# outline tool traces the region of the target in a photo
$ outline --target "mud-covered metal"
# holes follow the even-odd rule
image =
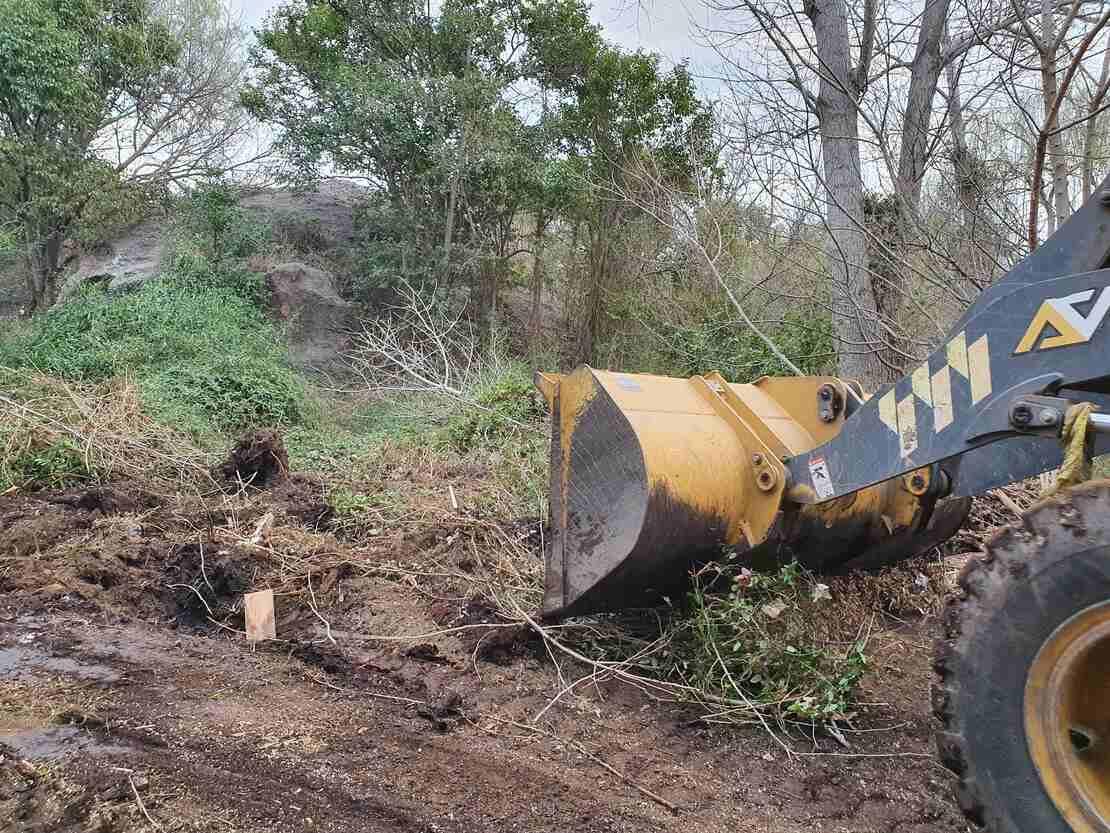
[[[690,565],[723,545],[735,545],[746,538],[744,508],[751,485],[751,456],[733,430],[686,381],[603,373],[584,367],[560,379],[552,403],[551,503],[552,539],[548,550],[543,613],[564,616],[651,603],[681,584]]]

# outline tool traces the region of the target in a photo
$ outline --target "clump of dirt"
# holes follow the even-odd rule
[[[183,545],[177,549],[171,568],[179,577],[172,587],[174,605],[180,621],[196,626],[213,627],[213,621],[223,621],[234,616],[236,626],[242,627],[242,613],[239,602],[242,595],[252,588],[253,572],[248,566],[229,555],[212,555],[220,552],[210,543],[207,549],[209,555],[206,560],[204,544],[199,542]]]
[[[327,530],[331,528],[335,510],[326,502],[326,490],[323,484],[314,478],[300,474],[292,474],[269,491],[267,503],[269,507],[279,509],[287,516],[310,530]]]
[[[27,558],[42,549],[47,548],[90,527],[93,521],[87,514],[64,506],[54,505],[40,499],[14,496],[6,499],[0,505],[0,552],[13,559]]]
[[[69,490],[49,499],[53,503],[67,505],[91,513],[99,513],[104,516],[142,512],[159,506],[161,502],[157,497],[138,489],[127,490],[118,485],[103,485],[90,488]]]
[[[259,509],[252,500],[229,504],[207,504],[202,500],[161,505],[155,498],[145,497],[127,481],[116,486],[0,498],[0,594],[17,595],[32,607],[78,607],[119,616],[166,621],[207,629],[215,628],[213,621],[242,627],[241,596],[270,579],[266,572],[279,564],[273,560],[258,557],[245,538],[250,534],[233,525],[236,516],[251,514]]]
[[[227,459],[216,468],[215,475],[224,482],[237,487],[242,485],[259,490],[267,489],[286,480],[289,472],[289,459],[280,433],[268,429],[254,431],[241,438],[232,449]]]
[[[478,659],[498,665],[508,665],[519,659],[530,656],[539,659],[545,658],[542,638],[528,625],[507,623],[491,601],[480,596],[468,601],[457,617],[451,622],[452,626],[492,625],[496,627],[468,629],[460,632],[460,639],[465,650]]]
[[[136,817],[130,785],[125,779],[113,786],[101,785],[102,789],[71,782],[49,767],[36,765],[15,755],[12,749],[0,743],[0,828],[5,830],[32,831],[77,830],[110,833],[142,829],[142,825]]]

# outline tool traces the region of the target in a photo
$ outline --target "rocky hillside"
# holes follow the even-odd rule
[[[264,275],[274,317],[286,325],[291,355],[298,364],[314,367],[330,365],[344,342],[344,332],[350,326],[351,306],[342,297],[351,280],[357,246],[356,213],[365,196],[364,188],[343,182],[329,182],[311,190],[269,189],[250,191],[239,202],[248,225],[267,240],[259,253],[250,258],[249,268]],[[131,291],[163,273],[183,232],[180,214],[173,212],[147,218],[94,247],[72,252],[57,303],[65,303],[84,285],[99,284],[111,293]],[[27,302],[20,259],[12,256],[0,264],[0,317],[16,317]]]

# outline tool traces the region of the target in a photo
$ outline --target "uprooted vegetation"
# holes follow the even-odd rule
[[[419,385],[361,364],[358,389],[325,390],[272,354],[268,365],[290,374],[309,409],[283,423],[250,413],[242,430],[212,415],[225,407],[218,396],[207,409],[165,408],[150,396],[159,379],[139,360],[101,379],[61,360],[87,348],[111,355],[114,336],[132,334],[131,355],[167,356],[143,337],[190,344],[205,340],[138,327],[89,328],[79,345],[49,337],[52,316],[42,316],[16,334],[20,344],[37,344],[47,374],[22,361],[0,375],[0,598],[21,617],[15,625],[0,619],[0,634],[20,633],[24,622],[83,622],[127,637],[160,657],[182,645],[209,645],[220,662],[206,665],[204,691],[226,684],[240,692],[222,713],[222,692],[201,698],[200,713],[238,722],[244,709],[267,710],[250,671],[227,668],[228,656],[282,664],[267,680],[298,681],[311,712],[333,715],[336,702],[380,704],[405,725],[397,767],[428,759],[409,750],[414,732],[498,758],[516,743],[541,747],[607,778],[661,813],[675,812],[677,789],[621,755],[598,710],[652,727],[632,742],[657,743],[660,736],[713,756],[739,741],[772,781],[816,752],[879,755],[906,741],[919,756],[928,730],[907,704],[921,701],[927,662],[915,660],[907,692],[887,693],[904,669],[899,654],[908,639],[921,639],[913,621],[936,613],[954,572],[951,560],[922,559],[875,574],[822,579],[791,566],[756,576],[727,558],[698,572],[690,594],[663,607],[550,624],[538,621],[546,542],[547,417],[524,366],[476,342],[450,344],[450,384]],[[0,706],[0,726],[39,726],[51,743],[89,737],[113,755],[130,727],[163,726],[162,685],[141,691],[112,684],[110,697],[74,706],[68,691],[31,691],[32,712]],[[317,768],[322,746],[362,749],[364,722],[315,728],[281,766]],[[274,591],[278,639],[242,652],[244,593],[264,588]],[[90,818],[109,812],[116,832],[146,823],[133,803],[101,800],[121,785],[94,781],[85,806]],[[176,305],[178,283],[172,278],[129,297],[86,296],[70,303],[103,305],[100,322],[129,320],[112,305],[150,303],[144,292]],[[19,812],[48,814],[51,790],[86,787],[13,770],[0,760],[0,775],[34,784]],[[902,815],[948,820],[946,805],[916,788]],[[874,788],[859,786],[829,813],[857,813]],[[288,731],[263,719],[265,757]],[[155,819],[172,811],[154,789],[143,797]],[[198,730],[190,727],[159,760],[172,761]],[[172,392],[181,401],[212,395],[185,384]],[[99,662],[101,648],[85,649],[85,660],[62,657],[61,663]],[[209,744],[206,727],[203,756],[223,755],[225,747]],[[245,414],[259,402],[233,403],[225,409]],[[971,531],[961,546],[972,551],[980,533]],[[64,766],[50,777],[71,778],[75,770]],[[155,764],[150,777],[175,780]],[[984,527],[1006,519],[1000,514],[979,520]],[[154,318],[172,327],[172,310]],[[53,715],[78,715],[59,727]],[[182,698],[197,684],[185,676]],[[327,764],[346,772],[343,757]]]
[[[935,612],[950,582],[947,564],[925,559],[875,575],[820,580],[789,565],[776,574],[756,575],[727,561],[698,573],[690,597],[661,610],[598,617],[549,628],[534,620],[542,589],[544,434],[538,410],[517,369],[496,380],[487,375],[471,394],[485,407],[476,411],[465,401],[434,409],[426,393],[402,405],[369,398],[324,430],[292,429],[283,440],[276,431],[250,432],[229,453],[206,450],[144,413],[139,386],[120,381],[87,386],[47,376],[7,376],[1,466],[9,496],[4,504],[0,588],[47,606],[84,607],[210,633],[242,631],[242,593],[271,586],[279,599],[278,636],[332,668],[350,667],[344,634],[360,633],[360,640],[426,652],[446,638],[477,662],[533,657],[552,664],[563,689],[552,693],[552,703],[612,679],[643,688],[655,697],[694,706],[710,722],[757,723],[775,734],[814,722],[834,726],[857,718],[856,688],[867,669],[868,637],[888,619]],[[456,428],[473,420],[490,427],[461,434]],[[407,601],[381,604],[383,586]],[[367,615],[368,598],[383,610]]]

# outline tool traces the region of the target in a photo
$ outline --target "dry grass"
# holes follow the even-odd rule
[[[210,457],[181,434],[148,417],[141,407],[137,385],[123,378],[100,386],[78,385],[45,374],[20,372],[0,367],[0,445],[0,470],[16,468],[15,461],[63,442],[75,449],[82,459],[86,475],[98,479],[135,478],[162,492],[209,490],[213,485],[209,471]]]

